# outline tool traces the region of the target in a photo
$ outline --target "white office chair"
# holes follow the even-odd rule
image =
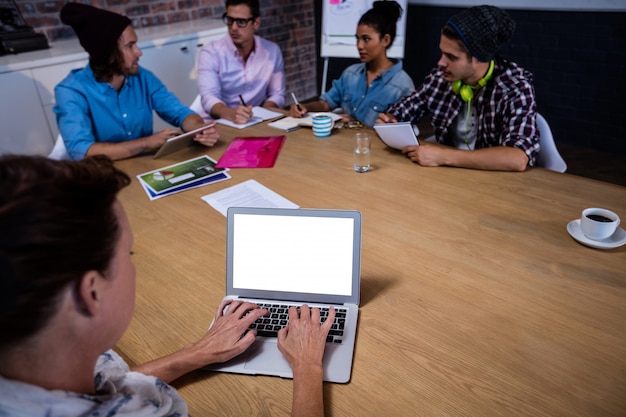
[[[537,166],[561,173],[565,172],[567,168],[567,164],[561,156],[557,148],[550,128],[545,118],[537,112],[536,119],[537,125],[540,135],[540,151],[537,160]]]
[[[191,110],[192,110],[197,113],[204,110],[202,108],[200,95],[198,94],[191,105],[189,106]]]
[[[70,158],[63,140],[61,134],[58,134],[55,144],[52,150],[48,156],[49,158],[57,160],[65,160]]]
[[[205,121],[210,120],[211,120],[211,116],[206,113],[202,107],[200,96],[201,95],[197,95],[192,104],[189,106],[191,110],[195,112],[201,116]]]

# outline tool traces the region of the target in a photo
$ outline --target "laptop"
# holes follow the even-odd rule
[[[289,306],[307,304],[312,307],[325,308],[331,305],[335,307],[337,316],[326,344],[323,361],[324,381],[345,383],[350,380],[356,334],[360,293],[361,217],[358,211],[343,210],[231,207],[227,211],[226,298],[251,301],[261,306],[276,305],[284,312]],[[277,338],[267,335],[267,326],[274,327],[273,320],[280,320],[281,313],[277,312],[256,322],[257,337],[252,346],[240,356],[222,364],[214,364],[204,368],[210,370],[235,373],[271,375],[291,379],[293,375],[289,365],[277,348]],[[262,323],[265,318],[270,323]]]
[[[206,129],[215,125],[215,123],[211,123],[213,124],[208,124],[196,129],[186,132],[180,134],[167,139],[160,147],[154,155],[153,158],[156,159],[180,150],[185,148],[189,146],[194,142],[194,138],[197,134]]]

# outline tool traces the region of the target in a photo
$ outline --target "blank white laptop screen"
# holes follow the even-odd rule
[[[328,294],[344,296],[352,296],[354,235],[354,219],[347,218],[293,216],[275,216],[244,214],[235,214],[234,220],[233,253],[233,288],[317,294]]]

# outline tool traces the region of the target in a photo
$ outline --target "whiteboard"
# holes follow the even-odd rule
[[[598,11],[621,12],[626,11],[626,1],[622,0],[570,0],[566,1],[562,0],[490,0],[488,4],[508,10],[515,10],[562,11],[573,11],[577,12],[584,11]],[[484,4],[486,2],[475,0],[408,0],[410,5],[420,5],[438,7],[469,7]]]
[[[358,22],[361,16],[372,7],[374,0],[322,0],[321,46],[320,51],[320,57],[359,58],[355,35]],[[402,15],[397,22],[397,32],[393,44],[387,51],[387,56],[391,58],[403,58],[406,35],[407,0],[395,0],[403,9]]]

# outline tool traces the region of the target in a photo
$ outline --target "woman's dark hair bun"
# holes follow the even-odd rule
[[[386,15],[394,21],[398,20],[402,14],[403,10],[401,6],[395,1],[391,0],[387,1],[388,0],[378,0],[373,3],[372,7],[375,11]]]

